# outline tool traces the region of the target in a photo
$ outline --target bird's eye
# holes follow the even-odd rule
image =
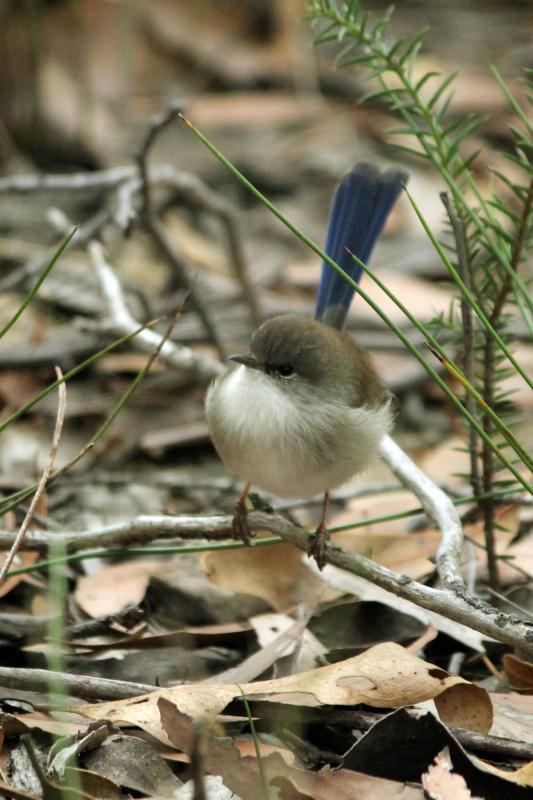
[[[294,368],[289,364],[283,364],[276,367],[276,370],[281,377],[288,378],[292,377],[294,374]]]

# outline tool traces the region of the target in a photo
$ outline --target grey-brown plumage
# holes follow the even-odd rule
[[[253,335],[249,354],[232,357],[237,364],[211,385],[206,398],[206,412],[211,435],[218,452],[228,468],[245,481],[279,496],[308,497],[335,488],[366,467],[381,438],[391,427],[390,405],[369,355],[345,333],[314,320],[288,315],[274,318],[261,325]]]
[[[298,375],[307,380],[314,388],[328,395],[334,392],[337,399],[351,406],[377,405],[383,399],[383,388],[370,356],[347,333],[314,320],[291,315],[277,316],[264,323],[254,333],[251,342],[251,353],[261,365],[279,365],[290,364]]]

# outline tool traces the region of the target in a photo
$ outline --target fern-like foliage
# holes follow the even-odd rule
[[[513,304],[518,307],[528,332],[533,335],[533,301],[528,278],[522,273],[526,256],[533,246],[533,129],[527,112],[520,104],[496,69],[491,70],[517,118],[517,125],[511,128],[515,147],[506,156],[512,166],[509,172],[495,170],[495,187],[489,196],[483,195],[471,170],[478,153],[465,154],[464,144],[485,121],[484,117],[474,114],[452,115],[454,74],[445,75],[432,71],[416,77],[416,59],[424,38],[424,32],[397,39],[389,35],[390,11],[377,20],[356,1],[338,3],[333,0],[311,0],[309,12],[310,18],[317,32],[315,43],[338,41],[337,67],[353,67],[375,87],[361,98],[367,101],[379,99],[388,105],[403,123],[391,131],[392,136],[401,134],[403,142],[396,145],[411,156],[427,159],[438,171],[447,190],[444,196],[453,235],[452,259],[446,256],[446,243],[438,243],[428,230],[459,292],[461,312],[433,321],[432,331],[446,329],[454,337],[466,378],[473,384],[485,403],[498,414],[501,425],[468,399],[469,410],[481,421],[486,434],[495,437],[511,420],[512,406],[500,386],[508,373],[516,370],[533,390],[531,378],[513,356],[509,322]],[[490,493],[498,483],[493,450],[472,431],[469,440],[472,485],[476,495]],[[480,512],[484,517],[491,583],[498,584],[497,563],[494,552],[495,509],[491,499],[480,501]],[[532,73],[525,73],[526,101],[532,103]],[[527,454],[522,453],[524,463],[528,463]]]

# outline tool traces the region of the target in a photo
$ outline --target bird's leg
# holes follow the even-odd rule
[[[325,548],[329,538],[328,532],[326,526],[326,519],[329,503],[329,492],[325,491],[322,512],[319,524],[314,534],[310,540],[308,552],[310,556],[314,557],[320,570],[322,570],[326,563]]]
[[[234,538],[242,540],[244,543],[249,544],[252,537],[253,533],[250,529],[247,518],[246,500],[252,484],[248,483],[244,488],[236,503],[232,523],[232,533]]]

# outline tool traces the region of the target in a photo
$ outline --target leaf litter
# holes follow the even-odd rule
[[[532,684],[530,663],[470,629],[411,605],[329,565],[321,575],[297,548],[282,543],[269,547],[191,555],[97,559],[63,567],[68,586],[68,623],[61,632],[65,675],[78,679],[68,699],[54,693],[53,678],[46,690],[22,679],[2,685],[0,783],[23,796],[58,797],[60,779],[79,789],[75,797],[190,797],[198,788],[195,765],[205,772],[209,798],[232,788],[242,799],[259,797],[262,770],[272,796],[327,798],[501,798],[527,797],[533,782],[528,752],[496,750],[505,744],[531,746],[533,711],[527,694]],[[331,190],[339,175],[357,158],[382,158],[391,118],[379,108],[354,108],[340,82],[326,101],[311,91],[299,95],[287,77],[299,60],[310,75],[304,52],[284,31],[299,30],[295,4],[272,4],[283,17],[258,44],[257,4],[229,4],[230,13],[205,0],[186,10],[167,0],[153,0],[129,30],[140,50],[141,81],[130,81],[110,33],[124,30],[117,4],[97,3],[85,22],[86,90],[78,93],[77,28],[63,3],[41,4],[43,100],[67,159],[74,136],[77,163],[87,154],[106,166],[127,162],[150,113],[160,109],[161,87],[181,83],[194,96],[190,115],[216,133],[226,152],[318,238],[323,235]],[[238,489],[209,451],[202,411],[203,388],[157,364],[119,416],[116,427],[77,469],[51,488],[39,524],[66,530],[88,529],[150,513],[208,513],[231,509]],[[66,255],[14,337],[0,343],[1,411],[5,417],[47,384],[54,363],[69,364],[95,349],[102,332],[95,325],[104,305],[84,251]],[[271,218],[246,204],[238,189],[189,141],[172,132],[158,143],[154,161],[177,161],[235,203],[266,313],[311,312],[318,266]],[[456,492],[468,495],[467,462],[447,409],[435,402],[435,389],[415,372],[367,307],[359,304],[349,318],[364,342],[370,342],[393,390],[398,384],[406,419],[398,422],[398,434],[430,474]],[[230,351],[248,340],[248,311],[240,302],[219,223],[182,198],[162,195],[162,213],[171,244],[199,277]],[[375,253],[382,279],[424,320],[448,308],[451,291],[440,282],[443,272],[404,203],[397,211]],[[49,627],[52,611],[44,578],[19,574],[0,588],[0,669],[50,670],[49,654],[59,640]],[[421,514],[338,533],[334,542],[412,578],[433,581],[438,534]],[[131,346],[94,364],[72,384],[60,459],[78,451],[146,360]],[[112,231],[105,237],[132,309],[144,320],[174,310],[179,293],[166,263],[142,235],[120,240]],[[48,429],[56,407],[51,396],[6,430],[0,442],[0,486],[7,493],[32,483],[48,450]],[[47,250],[49,198],[0,196],[4,235],[0,239],[0,258],[8,278]],[[517,586],[516,564],[533,572],[529,509],[517,505],[498,508],[496,537],[504,585]],[[331,525],[407,510],[413,502],[399,492],[334,502]],[[508,122],[500,96],[467,69],[458,88],[462,106],[498,112],[491,136],[505,136]],[[84,705],[84,680],[96,696],[101,678],[159,687],[148,695]],[[439,227],[442,214],[435,177],[413,163],[413,182],[427,218]],[[179,340],[210,356],[214,351],[194,313],[186,312],[180,324]],[[68,193],[53,198],[74,221],[84,222],[97,200]],[[28,154],[22,137],[14,153],[0,132],[9,160],[5,173],[18,173]],[[438,41],[424,63],[446,72],[450,60]],[[294,520],[311,529],[318,515],[313,507],[288,510]],[[355,488],[391,480],[377,463]],[[1,309],[9,318],[19,302],[17,292],[2,293]],[[501,160],[500,152],[483,142],[482,169]],[[513,401],[518,408],[529,410],[531,399],[521,384]],[[515,604],[533,612],[526,579]],[[31,567],[41,556],[26,549],[15,566]],[[532,360],[531,342],[518,344],[522,363]],[[43,164],[59,155],[43,138]],[[467,534],[479,544],[481,525],[468,522]],[[483,553],[479,550],[474,569],[482,581]],[[249,703],[256,730],[255,741],[242,693]],[[11,17],[3,34],[16,43]],[[402,327],[407,321],[391,305],[390,313]],[[500,28],[507,31],[510,9],[505,9]],[[16,69],[24,80],[24,59],[16,58]],[[131,115],[125,124],[116,114],[126,107]],[[322,72],[325,83],[343,78]],[[188,35],[201,21],[202,36]],[[450,668],[461,658],[461,677]],[[25,629],[30,612],[38,626]],[[225,46],[213,46],[214,30]],[[6,47],[7,67],[15,50]]]

